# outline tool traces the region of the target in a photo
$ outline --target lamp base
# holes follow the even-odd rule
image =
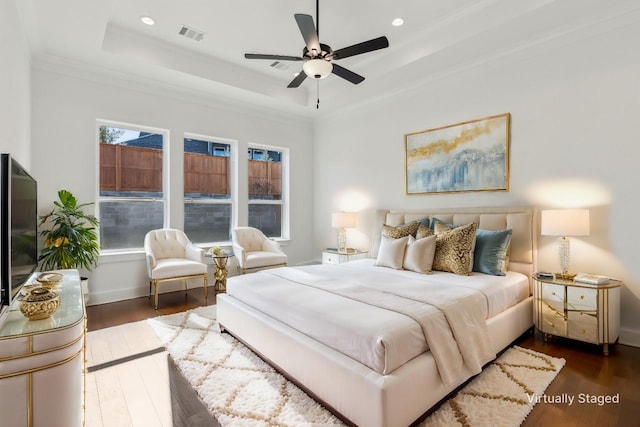
[[[557,280],[560,280],[573,281],[577,274],[578,273],[573,273],[566,271],[558,273],[554,275]]]
[[[339,228],[338,231],[338,240],[337,251],[340,253],[347,253],[346,240],[346,229],[344,228]]]

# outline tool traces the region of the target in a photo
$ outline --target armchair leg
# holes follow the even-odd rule
[[[154,307],[157,311],[158,305],[158,283],[155,279],[153,282],[155,294],[155,302]]]
[[[188,300],[188,282],[185,278],[185,280],[183,280],[185,292],[185,304]]]
[[[203,276],[204,290],[205,297],[205,301],[207,301],[208,297],[208,275],[206,272]]]

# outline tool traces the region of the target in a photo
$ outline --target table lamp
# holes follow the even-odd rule
[[[588,236],[590,231],[589,210],[585,209],[563,209],[559,210],[545,210],[541,211],[541,234],[551,236],[560,236],[559,245],[559,259],[562,272],[557,278],[569,280],[574,278],[575,274],[569,272],[570,256],[570,243],[567,237],[574,236]]]
[[[356,214],[353,212],[340,212],[332,214],[332,228],[338,228],[338,243],[337,248],[339,253],[347,253],[346,236],[346,228],[354,228],[356,224]]]

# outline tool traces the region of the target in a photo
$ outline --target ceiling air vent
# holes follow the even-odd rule
[[[288,69],[289,67],[288,65],[279,61],[274,61],[274,62],[270,64],[270,66],[277,70],[284,71]]]
[[[180,35],[188,38],[198,42],[202,40],[206,34],[206,33],[192,27],[186,26],[187,25],[182,25],[178,33]]]

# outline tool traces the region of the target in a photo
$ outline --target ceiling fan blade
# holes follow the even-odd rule
[[[332,73],[336,75],[349,81],[354,84],[358,84],[362,82],[366,78],[334,63],[333,65]]]
[[[243,55],[247,59],[262,59],[275,60],[298,61],[302,61],[306,58],[292,56],[282,55],[259,54],[253,54],[247,53]]]
[[[314,23],[313,19],[310,15],[302,14],[294,14],[295,19],[297,23],[307,48],[309,52],[315,51],[320,54],[321,50],[317,32]]]
[[[307,76],[303,70],[301,70],[297,76],[291,81],[287,87],[290,88],[295,88],[299,87],[301,83],[305,80]]]
[[[389,43],[387,38],[384,36],[380,37],[363,42],[347,47],[337,50],[333,52],[333,59],[341,59],[389,47]]]

